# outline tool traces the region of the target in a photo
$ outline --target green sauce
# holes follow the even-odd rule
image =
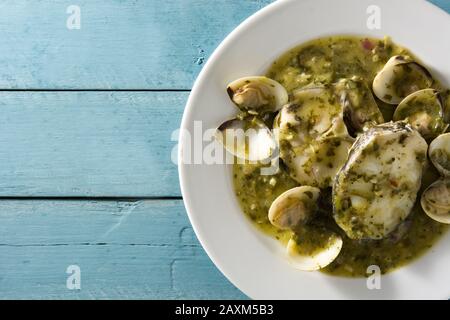
[[[273,63],[266,75],[279,82],[291,93],[296,89],[315,83],[332,83],[342,78],[358,77],[371,84],[376,74],[393,55],[408,55],[417,61],[411,52],[394,44],[388,39],[383,40],[340,36],[320,39],[309,42],[288,52]],[[371,265],[378,265],[384,274],[410,262],[425,253],[448,229],[446,225],[434,221],[424,214],[418,200],[406,222],[387,238],[380,240],[350,240],[332,219],[332,208],[330,203],[323,204],[316,223],[340,234],[344,242],[341,253],[335,261],[321,271],[331,275],[361,277],[367,276],[367,268]],[[292,235],[292,231],[283,231],[271,225],[267,216],[270,205],[281,193],[298,185],[282,167],[277,174],[270,176],[261,175],[259,165],[249,165],[235,164],[233,170],[235,192],[245,214],[263,232],[275,238],[285,245]],[[418,195],[417,200],[425,188],[437,179],[439,175],[431,165],[425,171],[421,190]],[[377,100],[386,122],[391,120],[395,107]],[[303,243],[316,243],[322,240],[321,236],[316,234],[306,235],[299,240]],[[439,83],[434,83],[433,88],[443,90]],[[444,97],[448,100],[450,95],[447,90]],[[311,236],[308,240],[305,236]]]

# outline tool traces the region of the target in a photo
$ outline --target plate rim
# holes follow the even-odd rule
[[[246,29],[251,27],[252,24],[257,23],[267,15],[276,10],[278,7],[287,6],[296,0],[276,0],[254,13],[242,22],[225,37],[210,56],[195,81],[185,107],[181,121],[179,141],[177,156],[178,156],[178,168],[180,188],[187,214],[191,225],[201,245],[215,266],[231,283],[248,297],[252,299],[255,298],[250,294],[238,283],[238,279],[234,279],[225,265],[218,262],[217,252],[209,245],[196,223],[196,217],[193,213],[193,206],[191,200],[187,179],[186,164],[182,164],[182,148],[181,143],[183,140],[184,130],[192,119],[193,107],[193,102],[197,93],[198,89],[204,81],[216,59],[228,45]],[[450,18],[449,14],[430,1],[420,0],[409,0],[409,4],[414,2],[427,5],[435,10],[442,12],[446,17]]]

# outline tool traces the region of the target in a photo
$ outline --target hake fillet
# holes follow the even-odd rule
[[[426,162],[427,143],[418,132],[403,122],[390,122],[373,127],[358,137],[350,150],[348,159],[337,175],[333,185],[333,215],[336,222],[346,233],[351,239],[380,239],[385,237],[407,218],[413,208],[421,182],[423,169]]]

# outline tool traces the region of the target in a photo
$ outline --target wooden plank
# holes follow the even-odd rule
[[[177,142],[171,140],[172,132],[179,127],[184,106],[188,93],[184,92],[0,92],[0,196],[6,197],[11,196],[78,196],[87,197],[108,196],[155,197],[180,195],[177,170],[177,166],[171,160],[171,153]]]
[[[71,88],[130,88],[171,89],[190,88],[203,63],[224,37],[249,15],[271,2],[271,0],[252,0],[248,1],[234,0],[141,0],[133,1],[111,0],[95,0],[62,1],[6,0],[0,3],[0,66],[0,88],[38,88],[42,89]],[[67,8],[74,3],[80,8],[80,29],[67,29],[66,22],[70,15],[66,13]]]
[[[131,202],[107,201],[5,201],[0,201],[0,299],[20,298],[113,299],[119,298],[150,299],[231,299],[246,298],[243,294],[226,280],[214,266],[206,255],[195,237],[180,200],[159,200]],[[69,265],[78,265],[81,271],[81,290],[69,290],[66,286],[67,277],[66,270]]]
[[[450,1],[448,0],[429,0],[429,1],[442,9],[447,12],[450,13]]]
[[[73,2],[65,1],[3,0],[0,5],[0,30],[2,35],[0,39],[0,89],[15,88],[67,89],[72,88],[108,88],[189,89],[205,61],[222,39],[247,17],[273,0],[140,0],[132,1],[110,0],[81,0],[75,1],[81,11],[81,29],[68,30],[65,23],[69,15],[65,12]],[[450,12],[449,0],[431,0],[437,5]]]

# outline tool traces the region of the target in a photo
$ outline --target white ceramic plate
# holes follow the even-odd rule
[[[194,120],[202,121],[203,129],[215,128],[226,119],[236,114],[236,110],[230,101],[225,90],[227,83],[242,76],[263,74],[274,59],[291,48],[312,39],[328,35],[353,34],[381,37],[388,35],[397,43],[408,48],[422,59],[448,87],[450,80],[450,36],[450,16],[425,0],[280,0],[268,6],[248,19],[226,38],[211,57],[198,78],[191,94],[183,117],[179,154],[188,152],[191,148],[185,139],[184,129],[194,135]],[[278,243],[259,232],[246,218],[239,207],[232,188],[231,166],[199,164],[193,165],[179,163],[180,181],[185,205],[196,234],[206,251],[215,264],[229,280],[251,298],[260,299],[394,299],[413,298],[428,299],[432,298],[445,299],[450,298],[450,233],[421,258],[409,265],[382,277],[381,290],[367,290],[366,279],[352,279],[328,276],[318,272],[303,272],[293,269],[284,257],[284,249]],[[367,28],[367,8],[375,3],[381,10],[381,30],[371,30]]]

